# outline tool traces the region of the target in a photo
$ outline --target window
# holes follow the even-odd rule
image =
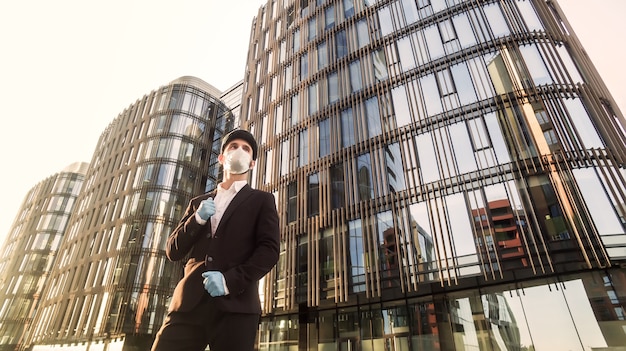
[[[292,87],[292,65],[288,65],[285,69],[284,74],[285,79],[284,82],[285,87],[285,91],[289,91]]]
[[[287,28],[289,28],[293,25],[294,21],[295,14],[294,10],[294,6],[293,5],[289,7],[286,12],[287,12],[287,24],[286,22]]]
[[[307,301],[308,275],[308,239],[306,235],[299,236],[297,259],[297,276],[296,287],[297,301],[298,303]]]
[[[393,105],[395,111],[396,123],[398,128],[402,127],[411,123],[412,123],[409,103],[407,99],[407,94],[405,88],[406,87],[402,85],[396,87],[392,89],[391,94]]]
[[[309,12],[308,5],[309,0],[300,0],[301,17],[305,17],[307,16]]]
[[[319,158],[326,156],[330,154],[330,127],[329,118],[319,121]]]
[[[558,139],[553,129],[551,129],[543,132],[545,138],[547,143],[551,146],[554,145],[558,145]]]
[[[430,5],[430,0],[417,0],[417,4],[419,9],[421,9]]]
[[[391,13],[391,5],[386,5],[388,6],[382,7],[378,10],[378,14],[381,33],[384,37],[385,36],[394,32],[393,20]]]
[[[333,228],[324,230],[321,234],[321,238],[319,244],[319,263],[320,265],[319,270],[321,274],[320,281],[321,292],[320,297],[325,299],[334,297],[334,280],[335,276],[334,271],[335,262],[334,255],[334,248],[333,241],[334,237]],[[331,284],[328,283],[330,280]]]
[[[372,59],[374,71],[375,78],[377,82],[383,81],[388,78],[387,64],[384,51],[380,50],[372,52]]]
[[[287,193],[288,197],[287,201],[288,205],[287,210],[287,214],[288,222],[293,222],[297,220],[297,182],[293,182],[288,185]]]
[[[352,0],[343,0],[345,18],[349,18],[353,16],[354,16],[355,12],[354,7],[354,1]]]
[[[384,147],[385,157],[385,174],[387,175],[388,193],[394,193],[406,189],[404,169],[402,162],[400,147],[398,143],[394,143]]]
[[[379,265],[383,288],[388,288],[397,287],[400,285],[399,274],[399,262],[397,246],[398,244],[396,239],[397,235],[392,213],[391,211],[386,211],[376,215],[376,222],[379,252],[378,255],[379,258],[378,263]]]
[[[349,68],[350,75],[351,91],[354,92],[360,91],[363,88],[361,75],[360,62],[361,61],[357,60],[350,63]]]
[[[437,72],[437,80],[441,97],[456,93],[456,89],[449,69],[445,69]]]
[[[442,105],[440,92],[434,74],[429,74],[419,79],[420,86],[422,95],[421,101],[424,103],[426,110],[428,116],[433,116],[443,112],[443,107]]]
[[[286,41],[284,40],[280,42],[279,56],[278,61],[279,63],[283,63],[286,56]]]
[[[319,203],[320,199],[319,192],[319,175],[320,174],[316,173],[309,176],[308,193],[307,202],[308,200],[308,208],[309,216],[313,216],[319,214],[320,208]]]
[[[301,167],[305,166],[309,161],[308,155],[309,151],[308,130],[306,129],[302,131],[301,131],[299,135],[299,150],[298,165]]]
[[[472,27],[468,18],[467,14],[461,14],[452,18],[453,23],[453,27],[456,29],[455,32],[458,37],[461,47],[465,48],[476,45],[477,42]]]
[[[428,54],[430,55],[430,59],[433,60],[444,56],[445,53],[440,34],[436,24],[428,27],[424,29],[423,33],[426,40],[426,44],[428,49]]]
[[[510,31],[508,27],[507,22],[498,4],[485,5],[484,10],[485,15],[489,23],[489,27],[491,30],[495,38],[510,35]]]
[[[368,136],[371,138],[380,135],[382,132],[382,127],[381,122],[378,101],[378,97],[374,96],[365,101],[365,110],[367,125]]]
[[[343,164],[337,164],[330,167],[331,188],[331,192],[330,196],[331,202],[331,208],[336,209],[341,208],[345,206],[345,196],[344,173]]]
[[[474,83],[470,74],[466,62],[462,62],[452,66],[450,70],[455,88],[460,88],[455,92],[457,92],[459,101],[461,105],[465,105],[470,104],[478,100]]]
[[[274,130],[276,136],[282,132],[283,120],[283,106],[282,104],[278,104],[275,108],[275,113]]]
[[[441,22],[439,22],[439,29],[442,41],[445,43],[452,41],[457,39],[456,33],[453,26],[451,21],[448,19]]]
[[[358,156],[356,167],[358,187],[358,191],[359,201],[364,201],[372,199],[374,196],[374,191],[372,177],[372,166],[371,161],[370,154],[365,154]]]
[[[410,36],[406,36],[396,41],[398,42],[396,44],[397,50],[397,54],[401,64],[402,71],[407,71],[416,67],[416,62],[412,47]]]
[[[324,68],[328,65],[328,57],[327,46],[326,42],[323,42],[318,45],[317,51],[318,57],[318,70],[320,70]]]
[[[289,140],[286,140],[282,142],[281,147],[281,160],[280,175],[282,176],[286,175],[289,171],[289,162],[290,158],[289,151]]]
[[[156,185],[165,186],[170,186],[173,184],[174,174],[177,167],[173,164],[162,164],[158,167],[157,176],[157,180]]]
[[[329,104],[333,104],[339,100],[339,86],[338,75],[336,71],[329,74],[327,83],[328,85],[328,96]]]
[[[300,61],[300,79],[303,80],[308,76],[308,55],[309,54],[305,53],[301,56]]]
[[[317,25],[316,22],[316,17],[313,17],[309,20],[308,25],[308,41],[312,41],[316,36]]]
[[[270,184],[273,180],[273,168],[274,164],[273,157],[273,150],[269,149],[266,153],[265,167],[266,166],[264,177],[265,175],[265,184]]]
[[[325,30],[327,30],[333,27],[335,23],[334,5],[331,5],[325,9]]]
[[[316,83],[312,83],[308,88],[308,103],[309,101],[308,112],[310,116],[318,111],[318,84]]]
[[[535,45],[525,45],[520,47],[520,51],[526,65],[535,84],[536,85],[549,84],[553,83],[552,78],[548,69],[537,46]]]
[[[292,96],[291,103],[291,124],[294,125],[299,121],[299,96],[300,95],[296,94]]]
[[[361,220],[359,219],[348,222],[349,258],[351,280],[350,283],[351,291],[354,293],[365,291],[365,278],[366,280],[365,272],[365,256],[363,244],[363,236]]]
[[[291,52],[296,53],[300,48],[300,30],[298,29],[293,32],[293,38],[292,47],[293,51]]]
[[[352,107],[342,111],[341,114],[341,128],[342,144],[341,142],[342,147],[348,147],[355,144],[355,132],[354,127],[355,125],[353,116]]]
[[[264,107],[265,98],[264,93],[265,88],[263,85],[259,86],[259,87],[256,100],[257,100],[257,111],[262,111]]]
[[[335,39],[336,43],[336,59],[340,59],[344,57],[348,54],[348,48],[347,43],[346,34],[345,30],[340,30],[342,31],[337,32]]]
[[[402,5],[406,23],[409,24],[416,22],[419,18],[418,17],[417,9],[416,5],[415,0],[401,0]]]
[[[357,35],[358,47],[361,48],[369,44],[369,31],[367,23],[368,22],[364,19],[357,22]]]
[[[491,146],[483,119],[481,118],[476,118],[471,120],[467,121],[467,126],[469,130],[474,152],[475,151],[479,151],[491,147]]]

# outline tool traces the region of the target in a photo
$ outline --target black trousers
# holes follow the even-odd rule
[[[213,299],[207,296],[194,310],[187,312],[169,312],[161,328],[157,334],[151,350],[156,351],[204,351],[208,345],[211,351],[253,351],[258,329],[260,318],[259,314],[244,314],[219,311],[213,304]]]

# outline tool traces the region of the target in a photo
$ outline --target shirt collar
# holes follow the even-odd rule
[[[238,193],[243,187],[247,185],[247,180],[242,180],[238,181],[234,181],[230,189],[226,189],[222,187],[222,183],[218,184],[217,191],[220,192],[233,192]]]

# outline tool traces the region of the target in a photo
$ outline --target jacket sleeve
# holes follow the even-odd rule
[[[241,264],[234,267],[224,272],[224,276],[231,294],[237,295],[241,293],[246,289],[256,285],[256,283],[272,269],[278,261],[280,248],[280,239],[279,220],[274,197],[271,193],[263,193],[261,209],[258,216],[255,219],[254,236],[255,240],[254,244],[254,248],[248,259]]]
[[[194,244],[202,234],[206,232],[206,228],[204,228],[210,224],[209,220],[204,226],[198,223],[195,218],[195,214],[197,207],[194,203],[198,202],[197,198],[191,200],[187,208],[183,217],[168,238],[166,249],[166,255],[170,261],[177,261],[183,259],[189,252],[192,248]]]

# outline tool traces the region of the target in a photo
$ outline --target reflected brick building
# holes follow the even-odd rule
[[[474,220],[475,230],[477,234],[476,241],[479,250],[483,255],[484,262],[493,263],[483,268],[486,270],[512,269],[521,268],[528,266],[527,254],[524,249],[523,237],[519,234],[525,230],[526,221],[523,214],[518,211],[514,211],[509,201],[505,200],[497,200],[489,202],[485,208],[476,209],[472,209],[471,214]]]

